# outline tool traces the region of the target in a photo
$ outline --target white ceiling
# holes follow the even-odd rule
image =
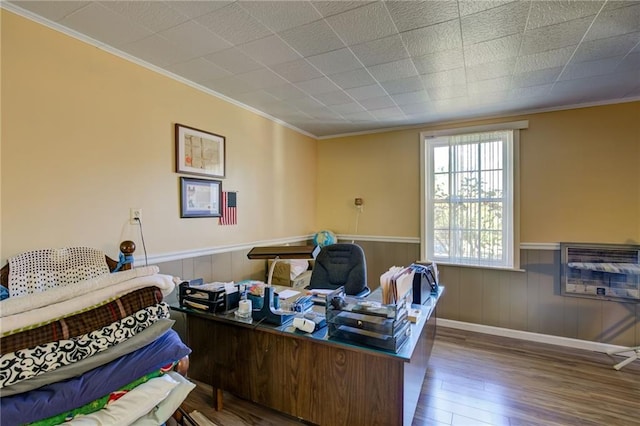
[[[640,98],[640,1],[456,1],[81,1],[11,1],[2,6],[28,16],[46,18],[56,28],[63,27],[185,79],[208,91],[216,92],[317,137],[386,128],[508,114],[586,104],[616,102]]]

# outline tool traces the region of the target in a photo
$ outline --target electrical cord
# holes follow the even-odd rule
[[[148,261],[146,247],[144,238],[143,229],[142,223],[140,218],[136,217],[137,218],[133,218],[138,222],[140,230],[141,239],[143,247],[144,254],[145,260],[145,266],[148,266]]]

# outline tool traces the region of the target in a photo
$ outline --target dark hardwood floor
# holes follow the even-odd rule
[[[480,425],[541,426],[559,425],[610,426],[640,425],[640,361],[635,361],[618,372],[611,367],[623,358],[585,351],[439,327],[436,339],[414,419],[413,426],[439,426],[443,425],[464,426]],[[198,410],[219,426],[266,425],[301,425],[297,420],[225,393],[224,410],[218,413],[211,408],[211,387],[200,383],[184,403],[186,411]]]

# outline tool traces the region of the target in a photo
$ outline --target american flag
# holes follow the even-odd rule
[[[219,220],[219,225],[233,225],[237,224],[237,192],[223,191],[222,194],[222,214]]]

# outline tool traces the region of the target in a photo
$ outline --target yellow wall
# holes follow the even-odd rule
[[[138,226],[128,225],[129,207],[142,208],[144,235],[148,251],[154,254],[243,243],[308,234],[315,230],[316,141],[234,105],[6,11],[2,11],[2,78],[1,237],[1,261],[24,250],[75,245],[90,245],[114,255],[122,238],[140,242]],[[174,122],[224,135],[226,139],[227,176],[223,181],[223,189],[238,191],[238,226],[218,226],[218,218],[179,219],[179,175],[174,172]]]
[[[640,102],[635,102],[505,118],[501,121],[529,120],[529,128],[522,131],[520,149],[521,241],[543,243],[567,241],[578,242],[640,242]],[[352,198],[359,196],[364,199],[364,211],[359,218],[358,234],[397,237],[419,237],[419,131],[446,128],[441,126],[321,140],[318,146],[318,222],[320,226],[341,233],[354,234],[356,213]],[[452,127],[492,123],[502,120],[487,120],[456,124]]]

